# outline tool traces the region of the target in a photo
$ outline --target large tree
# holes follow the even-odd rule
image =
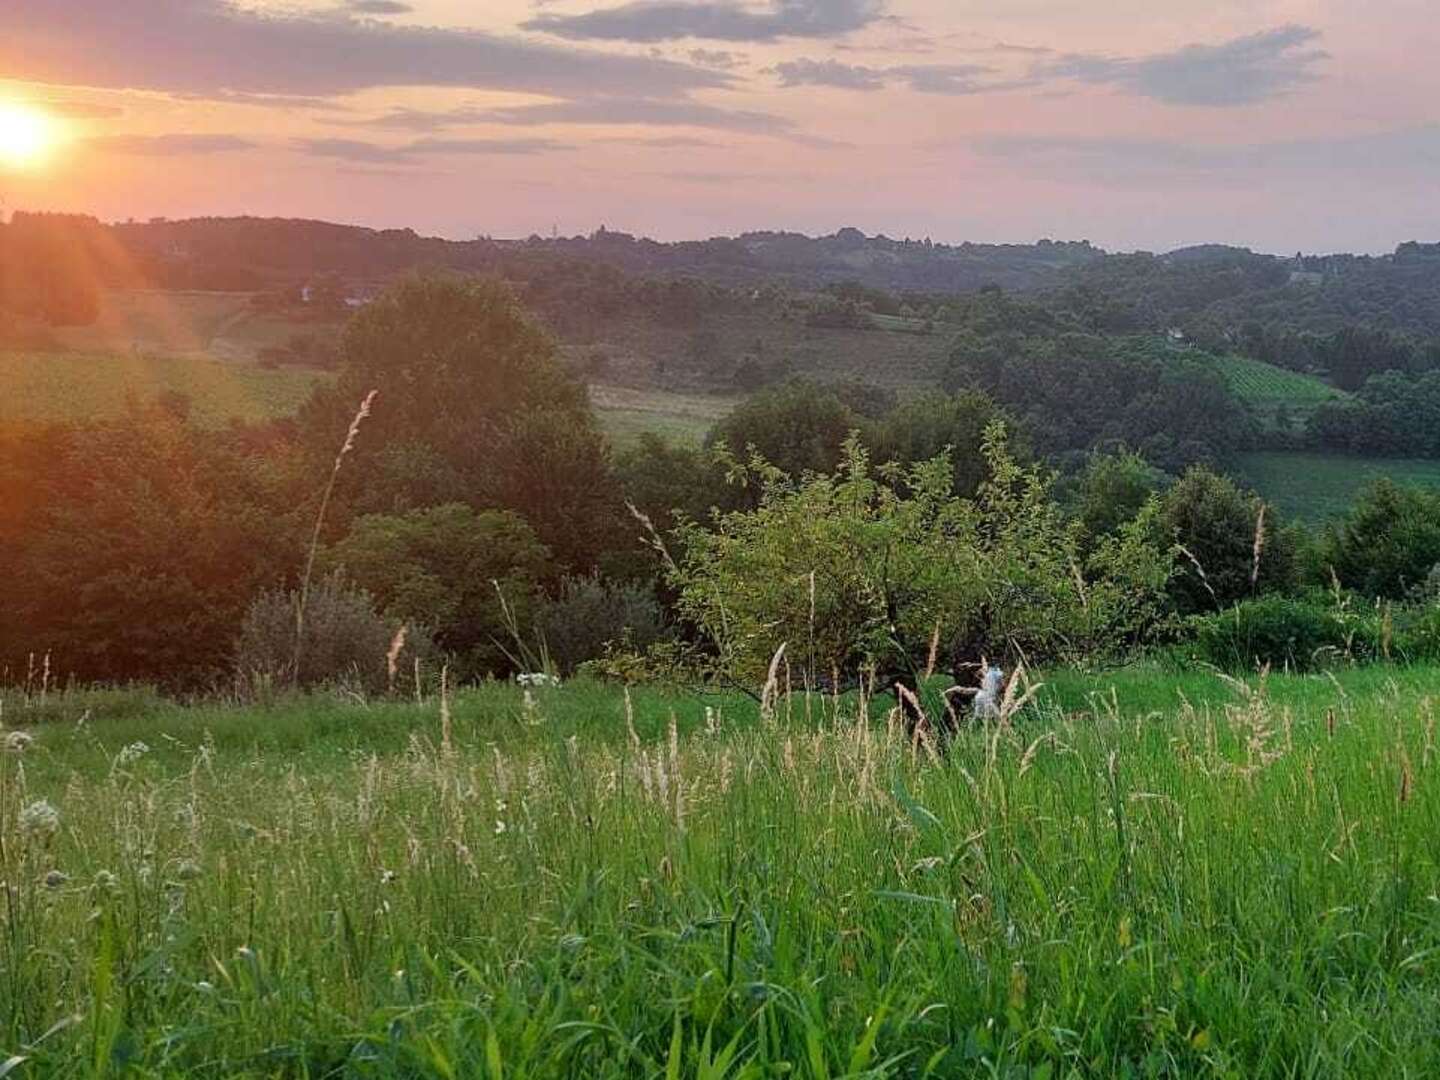
[[[606,460],[604,444],[582,385],[559,362],[553,342],[523,311],[508,287],[499,282],[448,276],[416,276],[405,279],[356,315],[342,341],[342,370],[336,383],[317,392],[300,418],[320,461],[341,443],[358,403],[372,390],[379,392],[341,477],[340,501],[354,512],[391,512],[460,499],[477,509],[509,509],[524,517],[551,551],[565,564],[588,568],[613,538],[620,503]]]

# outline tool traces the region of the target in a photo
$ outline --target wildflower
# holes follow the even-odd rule
[[[43,882],[46,888],[52,890],[57,890],[63,887],[69,880],[69,876],[57,869],[52,869],[44,877]]]
[[[506,823],[502,820],[497,819],[495,822],[494,831],[495,835],[500,835],[506,832],[507,828]]]
[[[3,741],[0,745],[4,752],[17,755],[23,754],[34,741],[33,736],[26,732],[17,730],[5,733]]]
[[[137,741],[123,747],[116,756],[115,761],[116,766],[127,766],[139,760],[150,752],[150,747],[144,741]]]
[[[53,836],[59,829],[60,820],[58,810],[45,799],[41,799],[23,808],[18,819],[19,830],[28,836],[47,837]]]
[[[393,870],[386,869],[381,872],[380,882],[383,886],[391,883],[396,879],[397,875]]]

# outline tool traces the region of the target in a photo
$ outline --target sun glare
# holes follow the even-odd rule
[[[0,163],[15,168],[31,168],[42,165],[59,140],[58,124],[53,117],[40,109],[20,104],[0,103]]]

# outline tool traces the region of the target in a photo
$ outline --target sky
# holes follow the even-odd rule
[[[1160,250],[1210,241],[1279,252],[1384,251],[1407,239],[1440,240],[1440,29],[1432,0],[586,0],[7,0],[0,4],[0,100],[23,103],[54,115],[64,139],[42,166],[0,166],[0,198],[6,208],[84,211],[111,220],[245,214],[318,218],[456,237],[587,233],[599,226],[665,239],[701,238],[763,228],[829,233],[843,226],[951,243],[1086,239],[1112,250]]]

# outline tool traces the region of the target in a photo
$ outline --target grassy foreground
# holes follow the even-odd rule
[[[630,713],[617,690],[583,684],[526,695],[498,686],[462,692],[443,720],[436,702],[379,705],[323,696],[253,709],[171,706],[140,693],[6,701],[3,716],[35,740],[0,760],[0,1074],[510,1077],[1428,1076],[1440,1070],[1440,813],[1433,702],[1440,670],[1373,668],[1330,677],[1272,677],[1264,686],[1141,670],[1100,677],[1060,674],[1010,726],[963,734],[940,759],[877,718],[859,723],[856,702],[789,697],[766,718],[748,700],[636,691]]]

